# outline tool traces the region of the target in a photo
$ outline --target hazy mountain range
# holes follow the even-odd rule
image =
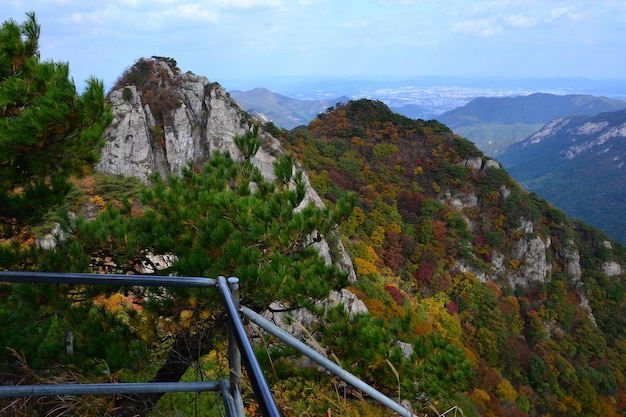
[[[569,214],[601,229],[620,242],[626,242],[626,222],[620,217],[626,207],[626,180],[619,163],[610,163],[609,159],[620,157],[622,143],[615,139],[600,152],[591,144],[600,142],[599,137],[611,129],[619,131],[620,116],[624,112],[609,113],[626,109],[626,102],[606,97],[580,94],[559,95],[546,93],[535,93],[524,96],[508,97],[481,97],[473,99],[464,105],[434,117],[448,126],[456,133],[471,140],[486,154],[497,158],[527,190],[535,192]],[[270,120],[278,126],[287,129],[306,124],[316,116],[335,104],[350,100],[347,96],[321,100],[299,100],[259,88],[248,91],[230,91],[231,95],[249,112],[264,120]],[[395,112],[415,119],[432,117],[432,109],[414,103],[391,108]],[[579,123],[590,123],[597,128],[597,133],[581,137],[574,128]],[[574,159],[562,157],[572,140],[576,142],[581,150]],[[547,141],[535,143],[537,136],[547,135]],[[560,117],[581,116],[566,123]],[[596,119],[588,118],[605,112]],[[302,95],[313,95],[311,91]],[[604,123],[605,129],[599,127]]]
[[[504,151],[509,145],[530,135],[540,129],[546,124],[557,117],[583,115],[594,115],[604,112],[626,109],[626,102],[605,97],[598,97],[590,95],[560,95],[541,93],[537,93],[525,96],[495,98],[487,97],[477,98],[463,106],[441,114],[437,118],[459,134],[475,142],[480,149],[490,156],[494,156]]]
[[[229,91],[230,96],[236,100],[247,112],[254,115],[260,119],[266,121],[270,121],[280,128],[291,129],[295,127],[308,124],[311,120],[328,108],[334,106],[338,103],[345,103],[350,99],[344,96],[333,99],[315,100],[300,100],[274,93],[267,89],[263,88],[256,88],[245,92],[236,90]]]

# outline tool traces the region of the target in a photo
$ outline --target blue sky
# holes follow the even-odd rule
[[[261,88],[264,79],[286,78],[345,79],[409,78],[430,75],[446,76],[531,78],[550,77],[583,77],[593,79],[626,79],[626,1],[604,0],[234,0],[3,0],[0,19],[23,21],[26,11],[35,11],[42,28],[40,46],[42,58],[68,62],[77,85],[91,75],[103,80],[109,88],[117,77],[139,58],[155,55],[174,57],[182,70],[206,76],[230,89],[256,84]]]

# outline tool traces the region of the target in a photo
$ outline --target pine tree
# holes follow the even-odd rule
[[[5,21],[0,28],[0,202],[0,225],[5,229],[4,234],[8,234],[7,225],[23,225],[37,221],[51,206],[62,201],[69,189],[68,176],[81,174],[84,167],[95,162],[98,158],[102,132],[111,121],[111,116],[105,101],[103,83],[93,78],[88,79],[82,94],[78,94],[73,81],[69,76],[69,64],[40,60],[39,49],[40,26],[37,22],[35,14],[31,12],[23,23],[19,24],[12,20]]]
[[[117,272],[127,272],[140,262],[150,262],[148,254],[168,255],[175,261],[154,273],[166,275],[218,277],[235,276],[240,279],[242,303],[258,311],[267,308],[272,301],[281,301],[288,306],[308,306],[327,295],[331,289],[346,285],[346,274],[326,262],[313,246],[322,238],[330,236],[341,220],[352,212],[352,199],[341,200],[332,208],[319,208],[312,204],[303,205],[304,187],[301,175],[293,174],[293,158],[285,154],[274,164],[278,174],[274,181],[266,181],[249,160],[255,153],[249,152],[242,161],[236,161],[229,154],[217,153],[201,168],[188,165],[180,175],[163,179],[157,174],[152,177],[152,186],[143,194],[143,212],[137,216],[129,205],[120,208],[108,207],[102,215],[90,222],[78,222],[74,231],[75,239],[64,243],[47,266],[54,269],[66,267],[68,261],[81,271],[92,262],[92,254],[113,259],[118,268]],[[152,353],[162,363],[150,380],[156,382],[177,381],[198,358],[216,348],[216,340],[225,340],[226,325],[217,292],[213,290],[181,289],[145,289],[133,288],[133,295],[143,308],[141,315],[142,323],[153,323],[151,329],[137,323],[137,338],[148,341],[146,347],[163,352],[163,342],[157,338],[169,334],[171,348],[162,354]],[[143,416],[162,395],[123,398],[118,406]],[[238,148],[258,150],[257,128],[237,139]]]

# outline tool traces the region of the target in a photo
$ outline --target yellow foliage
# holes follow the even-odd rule
[[[364,300],[364,304],[365,304],[369,312],[372,317],[385,317],[387,309],[381,301],[373,298],[368,299]]]
[[[377,226],[372,233],[372,235],[370,236],[372,244],[376,247],[382,247],[383,244],[385,240],[385,229],[381,226]]]
[[[422,172],[423,174],[423,170],[422,166],[417,166],[413,171],[413,175],[416,176],[421,174]]]
[[[470,399],[475,402],[479,404],[484,404],[490,401],[490,397],[488,393],[485,391],[479,388],[475,388],[469,395]]]
[[[400,234],[402,231],[401,226],[398,224],[394,222],[395,223],[391,223],[387,226],[387,230]]]
[[[127,297],[120,293],[115,293],[109,296],[100,295],[93,299],[95,304],[100,305],[104,307],[108,310],[112,312],[116,312],[117,311],[129,303]]]
[[[459,339],[462,334],[462,330],[460,322],[450,315],[447,309],[446,305],[449,300],[442,292],[433,297],[425,298],[421,303],[425,308],[427,314],[432,323],[433,328],[444,337],[455,339]]]
[[[105,204],[104,198],[99,195],[94,195],[96,196],[90,197],[89,202],[90,203],[98,207],[99,208],[104,208]]]
[[[193,315],[193,310],[182,310],[180,314],[180,324],[185,328],[189,328],[191,325],[191,323]]]
[[[355,206],[351,214],[350,219],[351,222],[354,222],[355,226],[360,226],[366,219],[366,215],[364,211],[359,207]]]
[[[378,270],[374,264],[362,258],[355,258],[355,261],[354,261],[356,269],[356,274],[359,276],[365,276],[373,274],[378,274]]]
[[[517,259],[511,259],[508,264],[508,269],[511,270],[516,270],[518,269],[520,265],[520,261]]]
[[[510,382],[506,379],[502,379],[502,381],[498,385],[496,389],[496,395],[501,398],[508,400],[512,403],[515,404],[518,398],[518,394],[515,389]]]
[[[371,246],[367,246],[366,249],[366,260],[374,264],[379,260],[378,256],[375,251]]]

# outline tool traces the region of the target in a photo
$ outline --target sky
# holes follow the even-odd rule
[[[580,77],[598,80],[626,78],[626,0],[266,0],[2,0],[0,20],[24,21],[26,12],[34,10],[41,25],[40,51],[42,59],[67,62],[77,86],[90,76],[103,80],[107,88],[138,59],[155,55],[174,58],[183,72],[189,71],[220,83],[228,89],[263,87],[264,80],[283,79],[406,79],[425,76],[486,77],[525,78]]]

